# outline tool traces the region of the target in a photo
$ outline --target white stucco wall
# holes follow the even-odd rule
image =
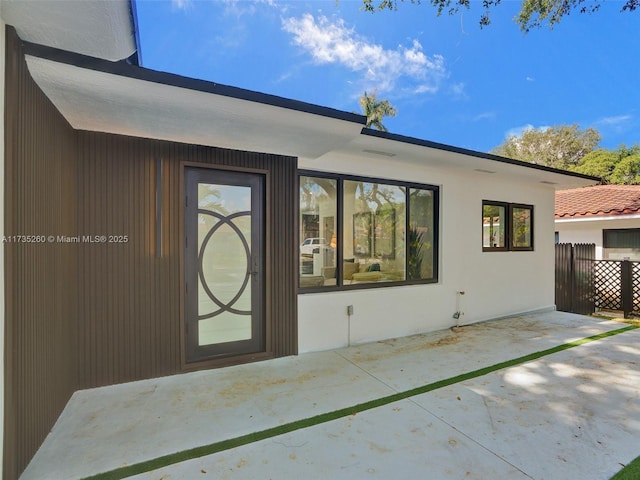
[[[3,472],[3,458],[4,406],[4,353],[5,341],[4,337],[5,327],[5,303],[4,299],[5,285],[4,246],[4,242],[0,242],[0,340],[0,472]],[[0,237],[4,237],[4,140],[5,136],[4,127],[4,107],[5,73],[5,23],[0,19],[0,85],[2,86],[0,98],[0,128]]]
[[[369,159],[365,165],[337,158],[332,160],[323,159],[322,170],[359,175],[366,171],[366,176],[411,181],[440,186],[440,251],[439,282],[435,284],[378,288],[365,290],[302,294],[298,296],[299,318],[299,352],[313,351],[437,330],[457,325],[453,315],[456,310],[456,292],[463,291],[461,324],[467,324],[512,314],[554,308],[554,190],[547,185],[536,183],[519,183],[493,175],[471,171],[446,171],[401,164],[399,159],[385,160]],[[534,205],[534,252],[482,252],[482,203],[483,199]],[[306,162],[301,158],[299,168],[319,170],[318,162]],[[348,305],[354,305],[354,314],[349,318],[345,312]]]
[[[594,243],[596,246],[596,260],[603,260],[603,229],[610,229],[640,228],[640,215],[629,215],[620,220],[620,217],[575,219],[567,220],[560,219],[555,222],[555,231],[559,233],[559,243]]]

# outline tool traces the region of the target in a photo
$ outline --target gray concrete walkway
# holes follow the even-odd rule
[[[133,477],[140,479],[357,479],[361,478],[470,479],[608,479],[640,453],[640,330],[631,330],[403,399],[380,406],[240,446],[157,468]],[[77,392],[21,479],[68,479],[81,478],[270,428],[388,396],[596,334],[621,329],[625,324],[558,312],[551,312],[492,321],[462,328],[252,364]]]

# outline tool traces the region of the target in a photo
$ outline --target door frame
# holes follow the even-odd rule
[[[272,324],[271,305],[272,287],[268,281],[272,267],[271,262],[271,230],[270,207],[271,203],[270,172],[264,169],[257,169],[207,163],[189,162],[180,162],[180,182],[179,205],[180,243],[179,247],[180,263],[180,316],[179,323],[181,358],[181,366],[183,371],[187,371],[226,366],[275,358],[275,354],[272,350],[272,336],[273,328]],[[263,306],[264,328],[263,337],[264,351],[245,354],[231,355],[215,358],[187,362],[187,346],[186,327],[187,315],[186,270],[185,242],[186,210],[185,204],[186,190],[186,170],[191,168],[215,170],[239,173],[257,174],[264,177],[264,199],[263,203],[264,225],[263,265],[264,269],[263,282]]]

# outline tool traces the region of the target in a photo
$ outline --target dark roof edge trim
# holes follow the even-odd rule
[[[421,139],[375,130],[368,128],[363,128],[360,134],[386,139],[419,146],[431,148],[480,158],[522,167],[530,168],[542,171],[575,177],[597,182],[602,182],[601,178],[583,174],[530,163],[512,159],[488,153],[476,151]]]
[[[130,6],[131,24],[132,24],[134,40],[135,40],[136,52],[129,57],[128,63],[132,64],[136,66],[142,66],[142,58],[141,43],[139,31],[139,24],[138,17],[136,0],[130,0]]]
[[[126,61],[113,62],[106,60],[31,42],[23,41],[24,54],[68,65],[123,77],[223,96],[282,108],[364,125],[366,124],[366,117],[361,115],[277,96],[192,78],[132,65]]]

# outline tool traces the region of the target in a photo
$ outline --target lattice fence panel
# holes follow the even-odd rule
[[[640,315],[640,262],[632,262],[632,280],[633,302],[633,308],[632,313],[635,315]]]
[[[622,310],[622,296],[621,273],[621,261],[616,261],[602,260],[595,262],[595,304],[597,308],[613,310]]]

